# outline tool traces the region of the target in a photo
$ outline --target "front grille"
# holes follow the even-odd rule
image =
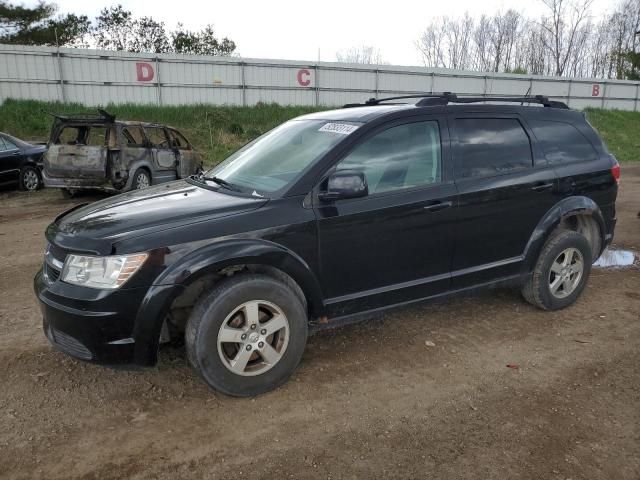
[[[73,337],[58,330],[52,327],[49,327],[50,340],[62,351],[70,355],[83,360],[90,360],[93,358],[93,354],[83,344]]]

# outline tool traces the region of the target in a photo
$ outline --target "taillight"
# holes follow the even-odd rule
[[[620,180],[620,166],[618,162],[616,160],[616,163],[611,168],[611,172],[617,184]]]

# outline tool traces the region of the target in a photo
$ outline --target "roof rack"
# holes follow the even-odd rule
[[[74,114],[56,114],[48,112],[44,112],[60,120],[67,121],[100,121],[100,120],[112,123],[115,121],[116,116],[107,112],[101,108],[96,111],[99,113],[86,112]]]
[[[363,104],[347,104],[342,107],[347,108],[359,106],[369,106],[380,105],[381,103],[396,100],[421,98],[416,104],[416,106],[427,106],[446,105],[450,103],[470,103],[493,102],[508,102],[524,104],[540,104],[546,107],[551,108],[568,109],[568,107],[564,102],[554,101],[545,96],[539,95],[531,96],[527,95],[523,96],[464,96],[460,97],[456,94],[451,92],[442,92],[444,93],[426,94],[417,94],[380,98],[371,98]]]

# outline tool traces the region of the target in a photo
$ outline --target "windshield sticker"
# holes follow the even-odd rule
[[[348,135],[358,129],[358,126],[354,125],[339,123],[327,123],[317,131],[324,132],[336,133],[344,135]]]

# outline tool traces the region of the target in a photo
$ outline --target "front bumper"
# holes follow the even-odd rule
[[[103,364],[136,364],[136,342],[134,337],[135,326],[138,310],[148,288],[136,288],[107,292],[75,287],[56,280],[52,282],[40,269],[34,280],[34,289],[39,302],[43,317],[43,327],[47,337],[54,347],[76,358]]]

